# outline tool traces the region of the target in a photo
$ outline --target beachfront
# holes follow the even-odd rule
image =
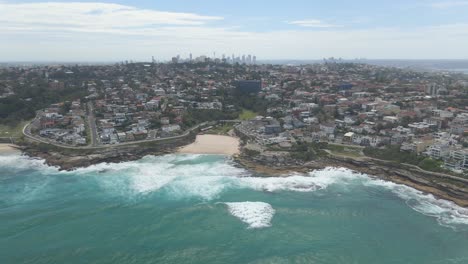
[[[210,135],[198,135],[194,143],[188,145],[183,147],[178,150],[179,153],[196,154],[215,154],[234,155],[240,153],[239,147],[240,143],[239,139],[234,137],[221,135]]]
[[[0,144],[0,155],[5,154],[11,154],[18,153],[21,152],[17,149],[11,146],[13,145],[9,144]]]

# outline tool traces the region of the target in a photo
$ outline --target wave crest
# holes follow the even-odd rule
[[[468,209],[460,207],[449,201],[440,200],[429,194],[425,194],[408,186],[371,178],[364,174],[357,173],[345,168],[328,168],[311,172],[307,174],[295,174],[272,178],[262,177],[256,177],[246,170],[234,166],[222,156],[210,155],[174,154],[162,156],[147,156],[140,160],[113,164],[104,163],[78,169],[71,172],[60,172],[57,168],[46,165],[43,160],[17,155],[0,155],[0,165],[3,181],[13,177],[19,172],[28,171],[35,172],[45,176],[64,174],[65,175],[79,175],[93,178],[103,188],[111,193],[119,195],[145,195],[160,191],[165,192],[171,199],[197,198],[205,200],[212,200],[228,189],[250,189],[258,191],[277,192],[285,191],[302,192],[311,192],[327,188],[332,185],[338,184],[342,186],[360,184],[365,186],[383,188],[389,190],[404,201],[410,207],[416,211],[425,215],[436,218],[440,224],[454,228],[462,227],[468,227]],[[31,186],[39,187],[43,185],[35,183]]]
[[[48,166],[43,159],[31,158],[30,157],[18,154],[11,154],[7,155],[0,155],[0,167],[3,171],[16,172],[27,170],[38,170],[44,172],[58,172],[58,169],[55,167]]]
[[[248,177],[239,179],[240,185],[257,190],[270,192],[283,191],[309,192],[327,188],[330,185],[338,183],[349,183],[366,177],[365,175],[357,173],[345,168],[334,168],[331,167],[311,172],[306,175],[296,174],[288,175],[284,177]]]
[[[271,226],[271,221],[275,213],[275,211],[271,205],[267,203],[261,202],[252,202],[248,201],[246,202],[236,202],[224,203],[226,204],[231,215],[232,215],[239,219],[243,222],[249,225],[248,229],[265,228]]]
[[[431,194],[427,194],[413,188],[403,185],[377,179],[367,181],[365,185],[382,187],[394,193],[406,203],[412,209],[422,214],[435,218],[442,225],[456,229],[462,227],[467,228],[468,224],[468,209],[461,207],[450,201],[438,199]]]

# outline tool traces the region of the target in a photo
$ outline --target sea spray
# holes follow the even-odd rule
[[[251,189],[264,192],[279,192],[283,191],[302,192],[312,192],[325,189],[332,185],[345,186],[357,186],[378,187],[389,189],[406,202],[413,209],[428,216],[436,218],[441,225],[453,227],[461,225],[468,225],[468,211],[448,201],[440,200],[409,187],[369,177],[367,175],[343,168],[334,168],[330,167],[304,174],[295,173],[281,177],[259,177],[246,170],[234,166],[221,156],[205,155],[167,155],[159,157],[147,157],[139,161],[125,163],[114,165],[96,165],[94,169],[88,168],[83,170],[113,169],[105,173],[111,173],[116,170],[129,172],[130,186],[134,192],[141,194],[154,192],[161,189],[174,199],[198,198],[207,201],[219,198],[223,192],[232,189]]]
[[[270,227],[272,218],[275,213],[275,211],[270,204],[263,202],[252,202],[248,201],[246,202],[232,202],[224,203],[227,205],[228,209],[231,214],[245,223],[248,224],[250,229]]]
[[[68,172],[56,170],[31,159],[18,157],[9,160],[0,174],[0,248],[5,248],[0,257],[0,263],[79,263],[93,255],[95,262],[132,263],[269,263],[278,261],[307,263],[467,263],[468,230],[462,228],[466,212],[446,201],[439,200],[408,187],[377,180],[349,170],[330,168],[303,174],[295,174],[279,178],[263,178],[256,174],[235,166],[223,156],[195,156],[167,155],[158,157],[148,156],[141,160],[114,164],[101,164]],[[20,160],[25,162],[17,170],[13,164]]]
[[[367,186],[382,187],[389,190],[400,198],[404,200],[407,205],[416,211],[425,215],[436,218],[441,225],[457,229],[461,228],[468,229],[468,209],[459,206],[450,201],[435,198],[432,194],[427,194],[413,188],[403,185],[377,179],[371,179],[363,184]]]
[[[283,177],[247,177],[238,179],[239,185],[261,191],[273,192],[280,191],[285,191],[308,192],[324,189],[333,184],[346,184],[368,178],[366,176],[352,171],[348,169],[340,168],[330,168],[332,167],[321,170],[314,171],[304,175],[296,173],[288,175],[284,175]]]
[[[224,156],[208,155],[173,154],[162,156],[148,156],[137,161],[132,161],[114,164],[101,163],[69,172],[61,172],[56,168],[45,165],[43,160],[34,159],[18,155],[0,156],[0,165],[2,173],[2,182],[19,173],[34,174],[34,178],[16,186],[16,193],[5,195],[7,201],[29,201],[45,190],[52,177],[86,177],[94,180],[102,189],[110,194],[133,198],[137,196],[141,197],[155,193],[165,193],[169,199],[194,199],[209,201],[220,198],[223,193],[230,190],[243,189],[265,192],[314,192],[325,189],[333,185],[344,187],[382,188],[390,191],[405,202],[411,208],[425,215],[436,218],[441,225],[457,228],[461,226],[468,226],[468,210],[460,207],[448,201],[440,200],[409,187],[369,177],[366,175],[342,168],[327,168],[311,172],[307,174],[293,174],[282,177],[260,177],[244,169],[232,165]]]
[[[58,173],[58,168],[46,165],[45,160],[42,159],[32,158],[23,155],[15,154],[8,154],[6,155],[0,155],[0,175],[5,175],[11,172],[18,172],[28,170],[32,170],[39,171],[42,173]]]

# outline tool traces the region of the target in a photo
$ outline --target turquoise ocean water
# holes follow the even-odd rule
[[[69,172],[60,172],[55,168],[44,165],[42,161],[14,155],[0,156],[0,263],[288,263],[441,263],[468,263],[468,211],[449,202],[438,200],[408,187],[378,180],[343,169],[330,168],[285,178],[263,178],[235,166],[227,157],[212,155],[170,155],[158,157],[149,156],[137,161],[114,164],[101,164]]]

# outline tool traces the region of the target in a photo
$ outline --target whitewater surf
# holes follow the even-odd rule
[[[173,154],[162,156],[148,156],[140,160],[113,164],[99,164],[73,171],[60,171],[56,168],[45,165],[44,161],[17,155],[0,156],[0,215],[2,219],[0,247],[15,248],[0,256],[1,263],[32,262],[45,263],[56,262],[79,263],[80,257],[101,252],[118,252],[114,263],[142,262],[146,261],[188,263],[187,258],[198,259],[200,264],[220,258],[225,263],[270,263],[285,261],[335,263],[401,263],[413,261],[417,263],[443,263],[447,258],[455,256],[462,263],[468,259],[468,213],[466,209],[403,185],[388,182],[342,168],[328,168],[304,174],[293,174],[275,178],[263,176],[236,166],[229,157],[218,155]],[[377,250],[384,258],[377,261],[374,254]],[[128,250],[134,252],[135,259],[126,254]],[[410,249],[418,253],[407,256]]]

